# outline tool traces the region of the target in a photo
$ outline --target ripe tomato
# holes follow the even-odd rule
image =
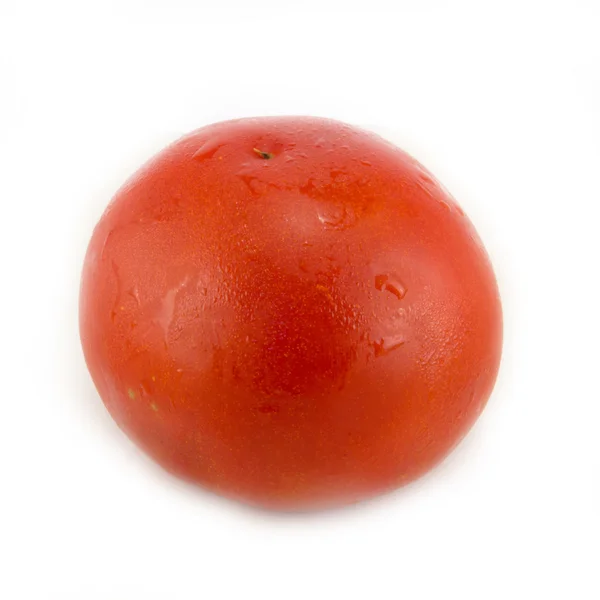
[[[495,382],[501,351],[501,309],[494,275],[481,241],[459,206],[426,169],[404,152],[373,134],[330,120],[292,117],[244,119],[211,125],[185,136],[152,159],[117,193],[93,233],[85,261],[80,298],[80,331],[87,364],[100,395],[119,427],[168,471],[222,493],[258,505],[283,508],[315,507],[353,501],[400,486],[416,478],[441,460],[467,432],[484,406]]]

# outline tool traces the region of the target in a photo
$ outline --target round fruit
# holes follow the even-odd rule
[[[133,440],[170,472],[229,496],[261,506],[295,509],[351,502],[398,487],[420,476],[443,458],[469,430],[485,404],[495,381],[501,353],[501,308],[493,271],[479,238],[458,204],[427,170],[401,150],[373,134],[331,120],[291,117],[243,119],[212,125],[189,134],[161,152],[128,181],[112,201],[96,227],[85,258],[80,300],[80,331],[87,364],[102,399],[116,422]]]

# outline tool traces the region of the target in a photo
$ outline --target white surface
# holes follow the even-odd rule
[[[7,600],[361,599],[600,598],[600,433],[599,348],[600,258],[600,6],[597,1],[448,2],[391,2],[386,10],[377,1],[355,2],[174,1],[101,2],[0,0],[0,237],[2,329],[0,455],[3,490],[0,496],[0,597]],[[500,378],[490,404],[465,442],[442,466],[416,484],[386,497],[338,512],[295,517],[258,513],[204,493],[170,478],[137,451],[110,420],[92,386],[81,355],[77,327],[78,280],[84,250],[94,225],[114,191],[149,155],[186,131],[223,118],[267,114],[309,114],[333,117],[380,131],[428,166],[457,197],[477,227],[495,263],[505,310],[505,348]]]

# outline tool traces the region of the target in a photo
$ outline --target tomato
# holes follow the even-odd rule
[[[479,237],[458,204],[427,170],[407,154],[375,135],[332,120],[302,117],[242,119],[220,123],[192,132],[158,154],[120,189],[95,228],[85,259],[80,296],[80,333],[88,368],[106,408],[125,433],[168,471],[230,497],[256,505],[282,509],[316,508],[352,502],[401,486],[428,471],[460,441],[480,414],[494,386],[501,354],[501,307],[494,273]]]

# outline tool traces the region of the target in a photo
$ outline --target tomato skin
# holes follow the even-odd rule
[[[101,398],[121,429],[169,472],[250,504],[282,509],[314,508],[355,501],[398,487],[418,477],[440,461],[468,431],[486,403],[495,381],[501,355],[502,317],[496,281],[485,250],[466,215],[432,175],[407,154],[377,136],[335,121],[304,117],[244,119],[215,124],[189,134],[160,153],[131,178],[115,196],[94,231],[85,260],[80,295],[80,333],[86,361]]]

